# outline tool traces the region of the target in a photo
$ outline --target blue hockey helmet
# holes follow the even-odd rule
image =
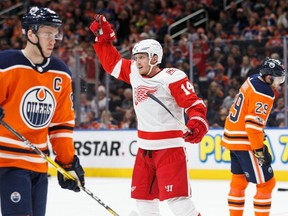
[[[284,83],[286,76],[286,72],[285,67],[282,61],[277,59],[267,58],[266,58],[262,65],[261,65],[259,69],[259,73],[261,77],[265,77],[265,76],[269,75],[273,77],[280,77],[281,79],[280,83]]]
[[[62,24],[62,21],[56,12],[48,8],[46,8],[32,7],[22,18],[22,31],[24,35],[26,35],[28,30],[32,28],[33,33],[37,33],[38,30],[40,26],[45,25],[56,27],[60,28]],[[59,39],[61,38],[57,38],[55,39]]]

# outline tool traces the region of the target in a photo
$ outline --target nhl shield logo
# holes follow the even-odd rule
[[[26,124],[31,128],[38,128],[38,129],[46,127],[50,122],[52,118],[55,108],[56,104],[55,99],[52,93],[48,88],[42,86],[38,86],[27,90],[23,96],[21,103],[21,111],[20,109],[21,116]]]

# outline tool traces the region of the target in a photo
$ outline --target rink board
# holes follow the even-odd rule
[[[86,176],[103,177],[131,177],[136,153],[138,148],[137,145],[137,130],[94,130],[86,131],[74,131],[74,142],[76,153],[80,158],[81,163],[85,170]],[[223,130],[211,129],[203,139],[199,145],[195,145],[187,144],[187,150],[190,179],[230,179],[230,160],[229,151],[220,146],[220,141],[223,134]],[[287,129],[266,129],[265,132],[267,136],[265,143],[269,147],[273,160],[272,164],[277,180],[284,181],[288,181],[288,173],[287,169],[288,157],[288,136]],[[52,175],[56,175],[56,170],[50,167],[49,171]]]

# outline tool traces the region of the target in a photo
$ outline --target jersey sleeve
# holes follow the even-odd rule
[[[270,111],[272,108],[273,104],[273,100],[270,98],[266,97],[262,95],[255,94],[253,95],[248,96],[249,103],[248,107],[247,114],[245,117],[245,126],[251,146],[252,149],[258,149],[263,147],[264,137],[265,136],[264,132],[264,128],[269,115]]]
[[[7,50],[5,51],[1,51],[0,54],[0,60],[1,58],[0,65],[0,105],[4,103],[4,102],[8,97],[11,86],[7,79],[8,76],[5,74],[8,73],[10,71],[9,67],[11,68],[10,62],[14,60],[15,58],[15,56],[11,55]],[[4,60],[6,59],[9,59],[9,61]]]
[[[120,53],[118,51],[111,43],[112,42],[104,42],[100,43],[95,43],[94,45],[94,49],[105,71],[109,74],[113,76],[117,79],[119,79],[129,84],[130,84],[130,80],[129,76],[131,72],[131,68],[132,60],[128,60],[121,57]]]
[[[72,162],[74,157],[75,152],[74,148],[73,137],[72,138],[75,121],[72,98],[72,92],[71,79],[69,79],[63,86],[63,90],[61,91],[61,95],[57,103],[57,107],[53,116],[51,123],[49,127],[49,139],[51,143],[53,150],[56,154],[56,159],[63,164],[68,164]]]
[[[189,117],[190,118],[193,116],[199,116],[206,119],[206,115],[207,109],[202,99],[198,97],[194,90],[194,89],[193,85],[186,75],[185,77],[175,82],[173,82],[169,84],[169,88],[171,92],[171,94],[175,99],[178,105],[183,108],[185,109],[185,111]]]
[[[4,72],[0,70],[0,93],[1,91],[0,98],[0,106],[6,99],[6,98],[8,91],[7,93],[8,88],[7,84],[9,83],[7,82],[5,82],[4,76]]]

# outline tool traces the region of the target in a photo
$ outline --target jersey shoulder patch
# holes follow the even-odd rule
[[[178,69],[174,68],[167,68],[163,69],[162,74],[169,80],[171,81],[169,82],[176,82],[186,77],[186,74],[182,71]]]

